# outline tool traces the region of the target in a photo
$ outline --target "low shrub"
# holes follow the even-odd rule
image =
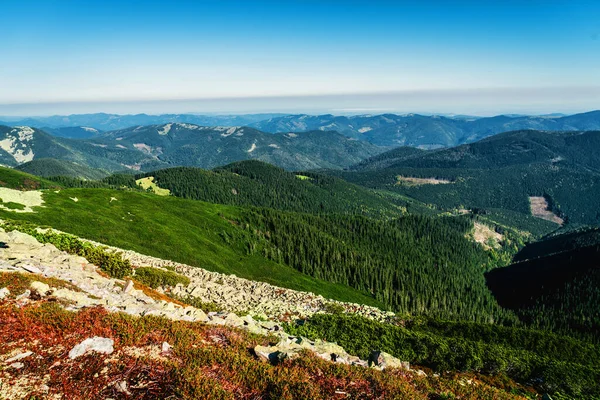
[[[144,284],[154,289],[159,287],[174,286],[181,284],[185,286],[189,285],[190,281],[187,277],[171,271],[150,267],[140,267],[135,269],[135,279]]]

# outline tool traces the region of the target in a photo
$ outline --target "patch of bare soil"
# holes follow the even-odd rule
[[[435,185],[440,184],[449,184],[454,182],[445,179],[427,178],[407,177],[399,175],[397,176],[397,180],[396,184],[400,185],[413,186],[417,186],[431,184]]]
[[[564,223],[563,219],[555,215],[549,208],[547,201],[544,197],[540,196],[530,196],[529,198],[531,211],[532,215],[536,217],[556,223],[560,225]]]
[[[473,236],[475,241],[481,244],[486,248],[490,248],[491,247],[495,248],[499,248],[502,240],[503,236],[493,230],[488,226],[477,222],[475,222]]]

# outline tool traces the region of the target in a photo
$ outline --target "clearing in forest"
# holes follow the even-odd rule
[[[43,206],[42,191],[23,191],[7,188],[0,188],[0,209],[15,212],[34,212],[32,208],[33,207]]]
[[[556,223],[560,225],[564,223],[563,219],[554,214],[549,208],[547,201],[544,197],[540,196],[530,196],[529,199],[530,202],[531,214],[536,217]]]
[[[417,186],[431,184],[435,185],[440,184],[449,184],[453,182],[445,179],[429,178],[406,177],[404,176],[398,175],[396,184],[400,185],[413,186]]]
[[[140,186],[145,190],[148,190],[150,187],[154,193],[161,196],[167,196],[171,195],[170,190],[161,188],[155,183],[154,182],[154,178],[155,177],[151,176],[149,177],[143,178],[136,180],[136,184]]]
[[[503,239],[503,236],[492,229],[487,225],[475,221],[474,226],[473,237],[475,241],[483,245],[483,247],[487,249],[492,248],[500,248],[500,243]]]

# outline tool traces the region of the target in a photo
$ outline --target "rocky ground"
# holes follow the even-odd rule
[[[0,273],[25,274],[31,282],[28,288],[19,293],[11,293],[7,287],[0,287],[0,304],[10,302],[21,308],[39,301],[57,301],[68,310],[76,311],[93,307],[101,307],[110,312],[120,312],[135,316],[155,315],[178,321],[198,322],[209,325],[243,329],[254,334],[265,335],[276,338],[279,342],[273,346],[256,346],[254,350],[256,357],[274,364],[295,357],[304,350],[311,351],[320,358],[336,363],[375,367],[381,369],[388,367],[409,369],[409,365],[385,353],[374,353],[370,360],[361,360],[357,357],[349,355],[343,348],[333,343],[290,336],[285,333],[276,317],[287,314],[306,316],[319,311],[329,302],[320,296],[279,288],[266,284],[210,272],[165,260],[158,259],[127,251],[122,254],[136,266],[169,267],[189,277],[191,282],[188,287],[178,286],[172,290],[172,294],[198,297],[204,301],[216,303],[227,311],[205,313],[200,309],[163,298],[136,286],[132,281],[110,278],[82,257],[74,256],[61,251],[51,244],[41,244],[33,237],[17,231],[7,232],[0,230]],[[0,377],[0,398],[19,398],[15,393],[23,394],[24,388],[19,386],[18,371],[23,367],[22,360],[32,356],[31,352],[14,349],[7,353],[0,348],[0,363],[4,368]],[[89,351],[112,353],[112,338],[91,337],[70,350],[69,356],[75,354],[82,355]],[[388,315],[378,310],[368,307],[339,303],[364,315],[383,318]],[[259,321],[248,314],[241,318],[232,311],[250,311],[255,315],[262,315]],[[2,381],[11,381],[11,386],[1,385]],[[168,350],[169,344],[164,342],[162,351]],[[102,346],[96,348],[96,342],[100,342]],[[55,285],[51,282],[65,282]]]
[[[193,296],[203,302],[216,304],[219,308],[232,312],[245,313],[262,316],[272,319],[293,316],[303,318],[325,309],[330,305],[342,307],[347,312],[358,314],[375,320],[386,321],[394,317],[394,313],[383,311],[375,307],[326,299],[319,295],[279,287],[262,282],[253,281],[229,275],[213,272],[184,264],[145,255],[133,251],[107,246],[109,250],[122,253],[123,258],[130,260],[131,264],[138,267],[145,266],[171,269],[190,278],[191,282],[186,288],[180,285],[172,289],[171,293],[176,296],[181,297]],[[96,245],[106,246],[101,243],[85,240]]]

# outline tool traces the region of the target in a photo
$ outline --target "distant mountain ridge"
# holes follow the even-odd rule
[[[144,114],[124,115],[101,113],[94,114],[78,114],[65,116],[33,117],[19,119],[4,117],[0,117],[0,125],[15,126],[19,125],[40,128],[91,128],[103,131],[108,131],[143,125],[154,125],[179,122],[208,126],[236,126],[247,125],[262,120],[280,116],[285,114],[257,114],[235,115],[207,115],[185,114],[170,114],[152,115]]]
[[[203,126],[247,126],[269,133],[281,133],[315,131],[336,131],[348,137],[369,142],[376,145],[393,147],[408,146],[429,149],[455,146],[476,141],[503,132],[526,129],[558,131],[575,131],[600,130],[600,110],[566,116],[559,114],[551,114],[540,116],[502,115],[481,118],[463,115],[449,116],[409,114],[401,115],[393,114],[347,116],[295,114],[200,115],[192,114],[173,114],[151,115],[144,114],[128,115],[107,114],[103,113],[45,117],[34,117],[17,120],[13,117],[0,125],[27,126],[44,129],[58,136],[73,138],[90,138],[96,135],[91,129],[106,131],[125,129],[136,126],[159,125],[170,123],[185,123]]]
[[[322,168],[340,169],[382,152],[385,148],[354,140],[337,133],[317,131],[300,133],[272,134],[245,127],[208,127],[184,123],[171,123],[159,125],[142,126],[96,134],[90,139],[72,139],[53,136],[37,128],[0,126],[0,164],[12,167],[41,158],[53,158],[108,172],[130,169],[138,171],[147,171],[176,166],[190,166],[211,168],[238,161],[253,159],[264,161],[291,170],[301,170]]]
[[[509,131],[528,129],[556,131],[580,131],[600,129],[600,110],[563,117],[547,116],[508,116],[502,115],[493,117],[477,118],[462,117],[456,118],[441,116],[427,116],[415,114],[399,115],[391,114],[359,116],[342,116],[326,115],[314,116],[302,114],[276,117],[251,124],[255,128],[268,132],[296,132],[308,130],[333,130],[350,137],[382,146],[410,146],[430,149],[455,146],[467,143],[471,143],[496,134]]]

